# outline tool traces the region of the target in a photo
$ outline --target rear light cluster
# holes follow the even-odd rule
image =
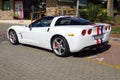
[[[105,31],[107,31],[111,30],[111,27],[109,26],[108,25],[105,29]]]
[[[81,34],[84,36],[87,34],[90,35],[92,33],[92,29],[86,30],[84,28],[84,31],[83,29]]]

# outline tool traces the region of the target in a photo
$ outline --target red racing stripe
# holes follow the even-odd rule
[[[97,30],[97,35],[101,34],[99,33],[100,29],[100,28],[98,25]]]
[[[99,39],[96,39],[96,44],[99,44]]]
[[[101,34],[100,33],[99,30],[100,32],[100,27],[98,25],[97,27],[97,35]],[[96,39],[96,44],[99,44],[99,39]]]

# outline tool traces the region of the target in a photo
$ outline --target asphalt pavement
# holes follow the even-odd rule
[[[117,69],[109,66],[96,63],[86,59],[87,56],[82,56],[74,54],[68,57],[64,58],[59,57],[55,56],[53,52],[46,50],[25,45],[12,45],[7,41],[2,41],[0,44],[0,80],[120,80],[120,69]],[[84,54],[88,53],[89,54],[91,52],[84,52]]]

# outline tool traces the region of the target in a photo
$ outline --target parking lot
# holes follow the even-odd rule
[[[10,44],[6,38],[6,30],[9,25],[3,25],[2,23],[3,26],[0,25],[1,35],[4,39],[0,41],[0,80],[54,80],[52,79],[57,80],[120,80],[120,53],[120,42],[118,41],[110,40],[109,45],[105,45],[107,46],[103,49],[99,51],[94,51],[92,50],[80,52],[72,54],[68,57],[63,58],[55,56],[53,52],[39,48],[31,46],[25,45],[17,45],[15,46]]]

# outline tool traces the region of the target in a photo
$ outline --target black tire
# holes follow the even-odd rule
[[[10,30],[9,33],[9,42],[14,45],[20,44],[19,43],[18,38],[16,32],[14,30]]]
[[[52,40],[52,44],[51,45],[53,50],[55,54],[56,55],[60,57],[65,57],[69,56],[70,52],[69,50],[69,46],[67,40],[61,36],[55,36]]]

